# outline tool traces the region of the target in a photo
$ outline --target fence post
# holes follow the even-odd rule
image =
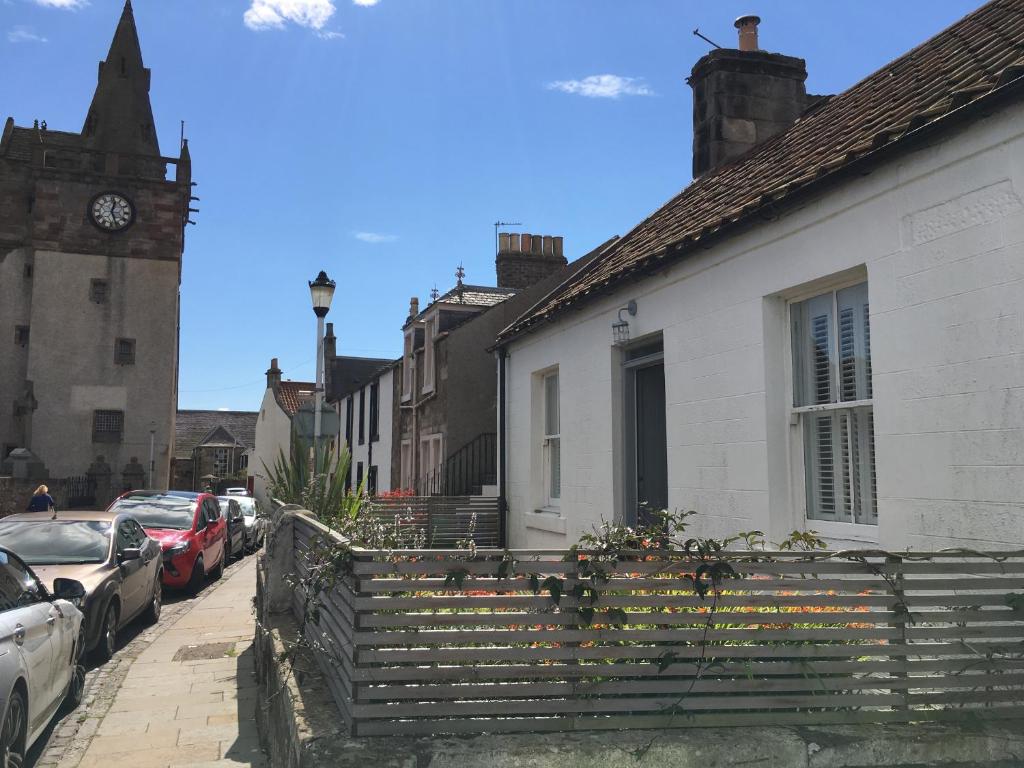
[[[902,569],[902,557],[891,555],[886,557],[885,566],[895,566],[896,573],[890,577],[895,600],[891,607],[896,615],[896,620],[890,625],[897,630],[897,642],[903,645],[907,644],[906,622],[908,617],[908,607],[905,601],[904,582],[904,575]],[[893,693],[899,693],[904,703],[894,706],[895,710],[905,711],[909,709],[907,703],[908,688],[903,687],[899,689],[889,689]],[[910,677],[906,669],[892,673],[894,677],[904,680]],[[895,661],[906,664],[908,656],[902,654],[890,657]]]
[[[359,598],[367,597],[371,594],[361,589],[364,576],[355,575],[350,578],[353,597],[353,632],[351,658],[353,677],[351,683],[351,718],[348,724],[348,736],[357,736],[357,726],[358,718],[356,714],[356,706],[362,702],[362,690],[365,684],[357,680],[358,672],[361,667],[360,654],[360,648],[356,642],[355,634],[365,630],[363,623],[364,611],[358,607]]]
[[[270,529],[266,538],[263,557],[266,570],[266,585],[265,606],[267,613],[281,613],[292,610],[294,596],[294,588],[293,577],[295,573],[294,560],[295,541],[294,534],[295,512],[287,510],[299,508],[291,505],[278,510],[272,517]]]

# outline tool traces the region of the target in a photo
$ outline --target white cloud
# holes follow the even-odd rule
[[[37,5],[54,8],[75,10],[89,5],[88,0],[33,0]]]
[[[547,85],[548,89],[561,91],[570,94],[575,94],[592,98],[608,98],[617,99],[622,96],[651,96],[655,93],[642,79],[608,74],[587,76],[580,80],[565,80],[552,82]]]
[[[24,43],[29,42],[44,43],[48,42],[47,38],[38,35],[33,31],[31,27],[23,26],[15,26],[12,30],[8,31],[7,36],[8,41],[12,43]]]
[[[369,7],[378,4],[379,0],[353,0],[353,3],[358,6]]]
[[[229,412],[230,410],[230,408],[226,407],[221,407],[217,409],[220,412]]]
[[[335,13],[335,6],[333,0],[251,0],[251,5],[245,12],[243,19],[246,26],[254,30],[281,29],[289,22],[320,32]],[[325,35],[337,35],[337,33],[324,32]]]
[[[376,233],[372,232],[355,232],[354,237],[358,240],[368,243],[374,244],[394,242],[398,239],[398,235]]]

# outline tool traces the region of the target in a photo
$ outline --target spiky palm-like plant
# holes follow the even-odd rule
[[[357,517],[364,501],[364,484],[353,492],[345,488],[351,462],[349,451],[344,445],[336,457],[330,444],[320,446],[310,461],[311,449],[301,439],[293,438],[289,457],[281,450],[272,467],[264,466],[269,491],[273,497],[288,504],[295,504],[315,514],[318,519],[328,524],[338,521],[352,520]]]

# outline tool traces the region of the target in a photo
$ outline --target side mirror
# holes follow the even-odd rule
[[[67,578],[55,578],[53,585],[53,597],[66,600],[75,603],[79,602],[84,599],[86,592],[84,585],[80,582],[76,580]]]
[[[119,562],[127,562],[133,560],[141,559],[141,548],[126,548],[118,553]]]

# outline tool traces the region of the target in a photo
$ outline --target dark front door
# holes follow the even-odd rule
[[[667,450],[666,425],[666,407],[664,365],[659,363],[635,369],[636,479],[636,497],[640,522],[644,522],[643,510],[657,511],[666,509],[668,504]]]

